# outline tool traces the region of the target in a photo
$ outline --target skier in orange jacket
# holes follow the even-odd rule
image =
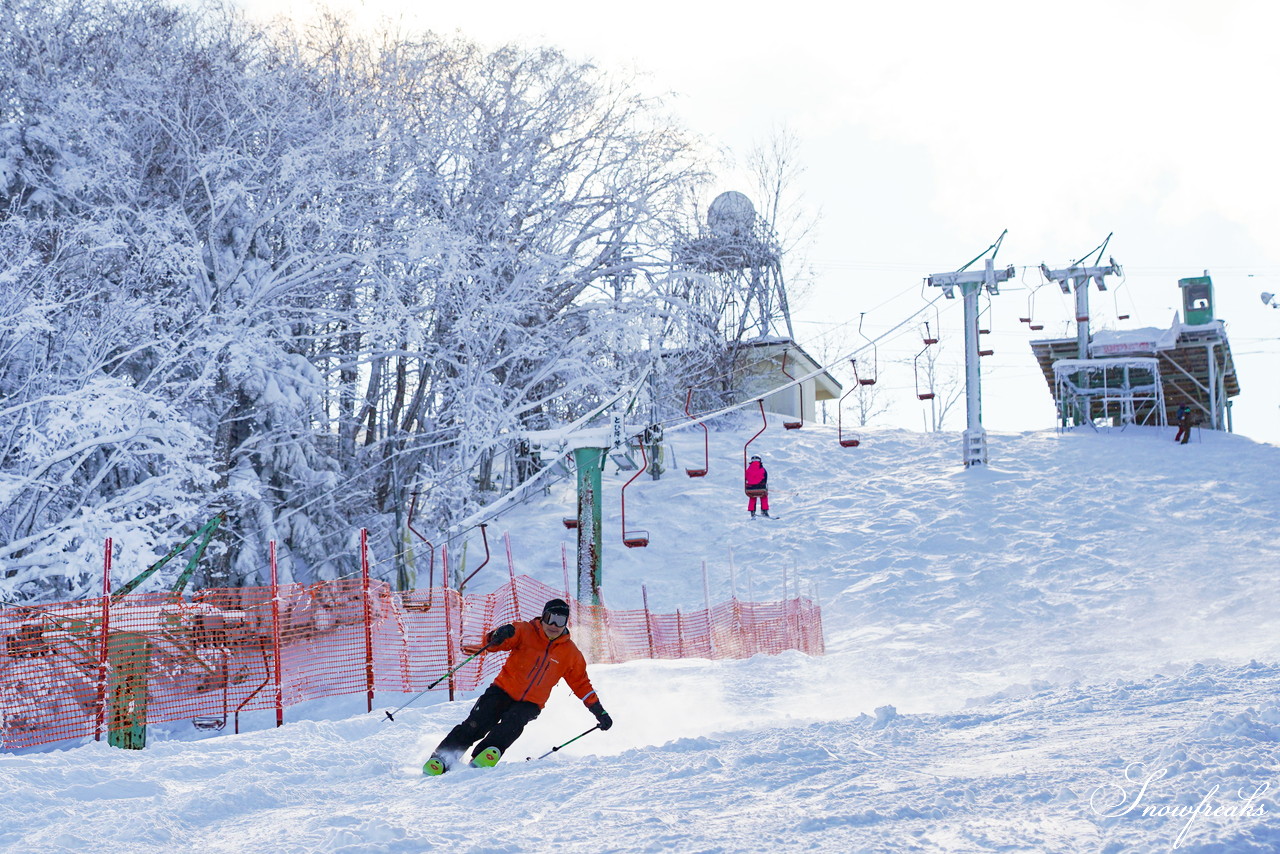
[[[453,728],[437,747],[424,767],[425,774],[440,774],[453,766],[473,743],[472,765],[489,750],[482,764],[493,765],[520,735],[527,724],[539,715],[555,684],[562,679],[596,717],[601,730],[608,730],[614,723],[603,707],[590,682],[582,654],[570,637],[568,628],[569,606],[562,598],[547,602],[539,619],[500,626],[489,633],[486,640],[491,650],[511,652],[498,675],[490,687],[479,697],[465,720]],[[463,646],[463,652],[474,653],[483,648]]]

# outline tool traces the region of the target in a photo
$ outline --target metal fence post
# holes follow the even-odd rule
[[[702,560],[702,575],[704,595],[704,603],[706,619],[708,658],[715,659],[714,632],[714,628],[712,622],[712,611],[709,593],[709,586],[706,560]]]
[[[282,660],[281,655],[280,605],[277,563],[277,544],[273,539],[269,544],[271,591],[272,639],[273,652],[276,718],[276,727],[283,726]]]
[[[677,607],[676,614],[678,649],[678,658],[685,658],[684,647],[683,632],[681,611]]]
[[[650,659],[655,658],[655,650],[652,626],[647,594],[647,587],[642,584],[642,597],[645,615],[645,619]]]
[[[362,528],[360,535],[361,565],[363,598],[363,609],[365,644],[365,656],[367,711],[372,711],[374,695],[374,671],[372,641],[370,589],[370,580],[367,543],[368,533],[367,529]]]
[[[95,731],[95,741],[100,741],[106,713],[107,675],[107,666],[109,643],[109,630],[112,556],[113,542],[112,538],[106,538],[104,548],[103,591],[102,598],[98,669],[97,700]]]

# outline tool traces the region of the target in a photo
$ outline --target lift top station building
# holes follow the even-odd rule
[[[1183,308],[1169,329],[1148,328],[1090,333],[1086,296],[1082,304],[1079,291],[1087,292],[1089,277],[1075,276],[1071,270],[1055,271],[1054,279],[1069,293],[1068,283],[1076,284],[1078,335],[1074,338],[1034,340],[1030,344],[1056,402],[1060,427],[1091,425],[1125,426],[1129,424],[1162,426],[1176,421],[1176,411],[1186,404],[1200,427],[1232,431],[1231,398],[1239,395],[1240,389],[1224,322],[1215,318],[1213,286],[1210,275],[1179,279]],[[1101,275],[1093,278],[1100,290],[1106,290]]]

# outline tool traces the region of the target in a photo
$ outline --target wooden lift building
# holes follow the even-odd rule
[[[1169,329],[1152,328],[1088,333],[1088,316],[1076,318],[1086,328],[1075,338],[1033,340],[1030,344],[1056,402],[1060,427],[1106,424],[1120,426],[1131,424],[1162,426],[1175,421],[1178,408],[1188,405],[1200,427],[1232,431],[1231,399],[1241,393],[1224,322],[1214,317],[1213,285],[1207,271],[1204,276],[1179,280],[1183,310]]]

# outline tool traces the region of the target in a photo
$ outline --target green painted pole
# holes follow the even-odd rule
[[[574,453],[577,476],[578,500],[578,546],[577,550],[578,602],[599,605],[598,593],[602,580],[602,554],[603,550],[601,501],[602,493],[602,471],[605,448],[576,448]]]
[[[108,743],[115,747],[127,749],[144,749],[146,741],[147,699],[147,675],[151,646],[147,638],[141,634],[130,632],[115,632],[110,635],[108,655],[111,675],[110,721],[108,733]]]

